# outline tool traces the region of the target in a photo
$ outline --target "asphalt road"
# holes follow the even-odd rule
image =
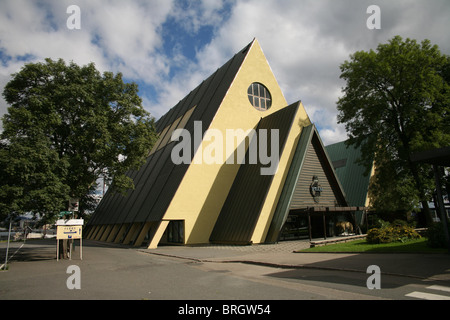
[[[35,240],[26,242],[24,246],[18,250],[22,243],[12,243],[9,256],[14,255],[7,271],[0,271],[0,300],[52,300],[56,299],[101,300],[180,300],[222,300],[226,301],[233,300],[319,300],[330,299],[361,300],[394,299],[398,300],[423,299],[423,297],[410,294],[419,292],[432,297],[436,295],[441,299],[450,298],[450,281],[435,281],[406,277],[382,275],[380,289],[369,290],[366,285],[369,274],[357,272],[305,269],[284,269],[239,263],[201,262],[151,254],[132,248],[116,247],[88,241],[83,241],[83,261],[79,257],[79,247],[73,253],[73,259],[56,261],[56,240]],[[6,243],[0,243],[0,264],[4,263]]]

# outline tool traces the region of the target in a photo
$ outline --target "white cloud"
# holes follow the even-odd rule
[[[381,30],[366,29],[367,9],[373,0],[213,0],[184,1],[174,0],[80,0],[75,3],[81,8],[81,30],[66,29],[67,7],[75,2],[70,0],[57,1],[3,0],[0,4],[0,59],[0,87],[5,84],[9,75],[21,67],[25,55],[29,61],[40,61],[47,57],[60,58],[82,64],[93,61],[100,71],[122,72],[127,79],[137,81],[153,88],[150,93],[141,90],[144,106],[156,117],[161,116],[213,72],[253,39],[257,37],[289,103],[301,99],[311,118],[319,128],[325,144],[346,138],[343,126],[336,123],[337,115],[336,104],[344,84],[339,78],[339,65],[355,51],[372,49],[396,35],[421,40],[427,38],[440,47],[443,52],[450,54],[450,36],[448,32],[450,9],[446,0],[417,0],[375,1],[381,8]],[[185,39],[206,36],[201,32],[205,26],[211,29],[212,37],[191,44]],[[186,56],[184,49],[192,45],[196,56]],[[168,29],[167,21],[173,22],[179,29]],[[0,100],[0,114],[5,110],[5,104]]]
[[[175,3],[172,12],[170,16],[179,23],[180,23],[184,30],[194,34],[198,32],[201,27],[206,26],[219,26],[223,20],[223,8],[232,1],[228,0],[198,0],[196,1],[183,1]]]
[[[76,2],[81,10],[81,30],[68,30],[66,23],[70,15],[66,11],[68,6],[74,3],[69,0],[57,1],[6,0],[0,2],[0,53],[4,64],[0,64],[1,88],[7,83],[11,73],[19,71],[25,61],[19,57],[27,56],[26,62],[36,62],[48,57],[55,59],[61,58],[82,65],[93,62],[100,71],[122,72],[127,79],[135,81],[158,84],[168,75],[170,63],[160,49],[163,43],[160,28],[173,8],[173,1],[168,0],[136,1],[125,1],[115,0],[93,1],[82,0]],[[6,103],[0,98],[0,115],[6,111]]]
[[[163,43],[159,30],[172,8],[172,1],[167,0],[151,1],[91,1],[83,0],[77,2],[81,10],[81,30],[69,30],[66,26],[66,22],[70,15],[66,13],[66,9],[74,1],[45,1],[7,0],[0,3],[0,46],[3,50],[3,54],[14,56],[28,54],[34,56],[38,60],[48,57],[60,57],[83,64],[93,61],[98,64],[100,69],[106,68],[121,71],[130,77],[143,78],[152,76],[161,72],[167,72],[167,62],[157,50]],[[150,69],[150,65],[157,69],[157,73]]]
[[[253,37],[257,37],[289,103],[301,99],[306,110],[319,129],[325,144],[329,144],[346,139],[345,126],[337,124],[337,113],[336,104],[345,83],[339,79],[340,73],[339,67],[354,51],[375,49],[379,43],[384,43],[397,34],[421,40],[427,38],[438,44],[443,52],[449,53],[450,36],[447,31],[450,19],[450,7],[446,1],[410,1],[406,0],[392,1],[380,0],[376,2],[382,10],[381,30],[370,30],[365,26],[369,16],[366,12],[368,6],[374,3],[370,0],[355,1],[349,0],[334,1],[328,0],[314,0],[298,1],[286,0],[270,1],[249,0],[237,1],[231,12],[229,20],[217,31],[216,36],[199,54],[200,66],[219,66],[228,58],[248,43]]]
[[[110,69],[123,72],[124,76],[133,79],[144,79],[149,82],[156,81],[157,77],[168,73],[168,62],[163,55],[159,54],[158,50],[164,42],[158,31],[172,9],[172,1],[163,0],[159,1],[97,1],[95,5],[91,5],[92,1],[88,2],[80,8],[86,7],[83,14],[83,26],[81,32],[87,32],[93,39],[90,44],[101,49],[103,55],[107,62]]]
[[[325,127],[329,132],[333,131],[339,132],[333,136],[344,139],[345,135],[331,120],[336,118],[337,111],[335,105],[337,98],[336,92],[340,92],[339,71],[339,66],[348,56],[349,51],[344,44],[331,36],[326,34],[321,34],[317,24],[310,23],[311,18],[307,19],[309,11],[312,15],[319,10],[318,1],[308,2],[301,2],[310,6],[300,5],[294,1],[252,1],[237,2],[232,12],[229,20],[221,27],[213,41],[199,53],[199,60],[201,65],[210,66],[219,66],[227,60],[233,53],[238,51],[255,37],[257,37],[270,64],[289,103],[301,100],[311,118],[317,122],[319,128]],[[315,117],[310,110],[314,110],[317,105],[325,116]],[[327,134],[324,140],[328,144],[331,140],[331,135]]]

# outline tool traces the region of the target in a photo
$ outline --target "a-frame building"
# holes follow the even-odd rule
[[[146,162],[139,170],[128,173],[135,183],[135,189],[129,191],[125,197],[108,191],[87,225],[85,233],[89,239],[155,248],[161,243],[199,244],[212,242],[246,244],[278,241],[290,216],[306,215],[311,216],[310,212],[348,211],[347,202],[316,129],[311,123],[301,102],[288,105],[256,38],[191,92],[156,123],[159,139],[149,154]],[[327,215],[329,223],[336,220],[336,216]],[[313,231],[310,225],[309,234]],[[316,180],[313,186],[313,176]]]

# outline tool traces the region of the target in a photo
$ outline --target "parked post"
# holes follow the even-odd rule
[[[9,252],[10,240],[11,231],[12,221],[12,215],[10,215],[10,220],[9,229],[8,238],[6,254],[4,268],[5,271],[7,268],[8,256]]]
[[[447,248],[450,254],[450,238],[448,228],[448,221],[443,200],[442,193],[440,178],[439,167],[438,165],[434,164],[433,166],[435,179],[437,196],[438,208],[442,225],[444,230],[444,234],[447,242]]]

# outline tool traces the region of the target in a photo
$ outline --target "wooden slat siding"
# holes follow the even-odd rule
[[[332,207],[345,205],[337,192],[338,185],[334,184],[333,173],[326,168],[330,167],[326,163],[326,159],[320,149],[320,143],[317,137],[314,136],[310,145],[308,148],[304,163],[291,201],[290,210],[318,206]],[[318,176],[319,182],[323,189],[318,203],[315,201],[310,192],[310,186],[314,175]]]

